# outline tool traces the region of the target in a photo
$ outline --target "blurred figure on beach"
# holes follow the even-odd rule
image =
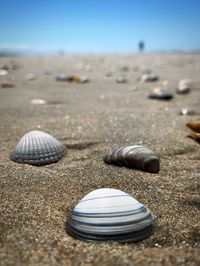
[[[140,51],[142,53],[144,51],[144,47],[145,47],[144,41],[139,41],[138,46],[139,53]]]

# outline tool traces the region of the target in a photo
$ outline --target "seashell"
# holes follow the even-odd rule
[[[192,86],[192,81],[188,79],[183,79],[181,80],[180,80],[178,84],[178,88],[176,90],[177,93],[180,94],[185,94],[190,92],[191,84]]]
[[[165,91],[159,90],[161,91],[152,92],[154,93],[149,94],[148,98],[150,99],[165,100],[169,100],[173,98],[173,95],[170,93]]]
[[[3,69],[0,69],[0,76],[4,76],[8,74],[8,71]]]
[[[90,240],[103,241],[114,240],[120,242],[136,242],[145,238],[152,234],[155,221],[155,217],[146,206],[142,204],[125,192],[119,190],[108,188],[102,188],[93,191],[83,197],[71,212],[68,223],[68,232],[75,237],[82,240]]]
[[[34,100],[33,98],[30,102],[31,104],[36,105],[42,105],[46,104],[46,101],[42,99],[36,98]]]
[[[135,146],[131,146],[121,147],[115,150],[109,155],[105,156],[104,161],[105,163],[112,164],[120,166],[125,166],[131,168],[140,170],[148,172],[155,173],[159,172],[159,159],[155,154],[154,152],[147,148],[139,145],[133,145]]]
[[[144,74],[138,79],[142,82],[153,82],[158,80],[159,79],[157,75],[153,73],[149,73],[151,74]]]
[[[191,136],[195,139],[199,141],[200,141],[200,121],[190,121],[192,122],[188,122],[186,125],[191,131]]]
[[[16,162],[21,163],[25,163],[38,166],[43,165],[54,163],[58,161],[65,154],[67,150],[65,146],[59,141],[52,136],[44,132],[35,130],[29,132],[22,137],[16,146],[12,154],[11,155],[11,159]]]
[[[85,79],[85,77],[82,78],[83,82],[81,81],[81,77],[71,75],[61,74],[56,77],[56,81],[60,81],[71,82],[80,83],[84,83]],[[87,79],[87,83],[89,80],[90,79]]]
[[[15,85],[13,81],[9,80],[6,80],[2,82],[1,85],[2,88],[11,88],[15,87]]]

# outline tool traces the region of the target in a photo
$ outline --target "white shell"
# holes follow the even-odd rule
[[[128,194],[119,190],[107,188],[102,188],[89,193],[78,203],[70,214],[70,218],[68,224],[69,233],[80,239],[87,240],[115,240],[121,242],[128,242],[132,241],[135,242],[145,238],[152,233],[155,217],[146,207]]]
[[[8,74],[8,71],[3,69],[0,69],[0,76],[4,76]]]
[[[16,162],[21,163],[25,163],[33,165],[38,165],[36,166],[44,165],[56,162],[66,153],[66,147],[59,141],[52,136],[44,132],[35,130],[29,132],[22,137],[16,146],[11,156],[11,159]]]
[[[190,92],[191,84],[192,86],[192,81],[188,79],[183,79],[179,81],[177,90],[175,91],[180,94],[185,94],[189,92]]]

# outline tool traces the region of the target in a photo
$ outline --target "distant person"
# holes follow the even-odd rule
[[[140,41],[138,45],[139,51],[139,52],[143,52],[144,48],[144,46],[145,46],[143,41]]]

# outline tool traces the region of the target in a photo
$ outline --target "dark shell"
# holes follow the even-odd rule
[[[155,217],[146,206],[142,204],[125,192],[119,190],[107,188],[101,188],[93,191],[86,195],[75,207],[71,212],[68,223],[68,232],[73,236],[79,239],[84,240],[108,241],[129,242],[136,242],[145,238],[152,234],[155,220]]]
[[[160,91],[152,93],[147,97],[151,99],[164,100],[169,100],[173,98],[173,95],[170,93],[162,91]]]
[[[159,172],[160,165],[159,160],[159,159],[155,154],[154,152],[147,148],[142,146],[136,145],[132,146],[122,147],[115,150],[109,155],[108,155],[104,158],[104,162],[110,164],[118,165],[119,166],[123,166],[148,172],[155,173]]]
[[[11,155],[11,160],[12,160],[19,163],[27,163],[27,164],[39,166],[54,163],[58,161],[67,151],[66,147],[59,141],[52,136],[44,132],[35,130],[36,131],[31,131],[24,135],[20,140],[16,146],[12,154]]]

